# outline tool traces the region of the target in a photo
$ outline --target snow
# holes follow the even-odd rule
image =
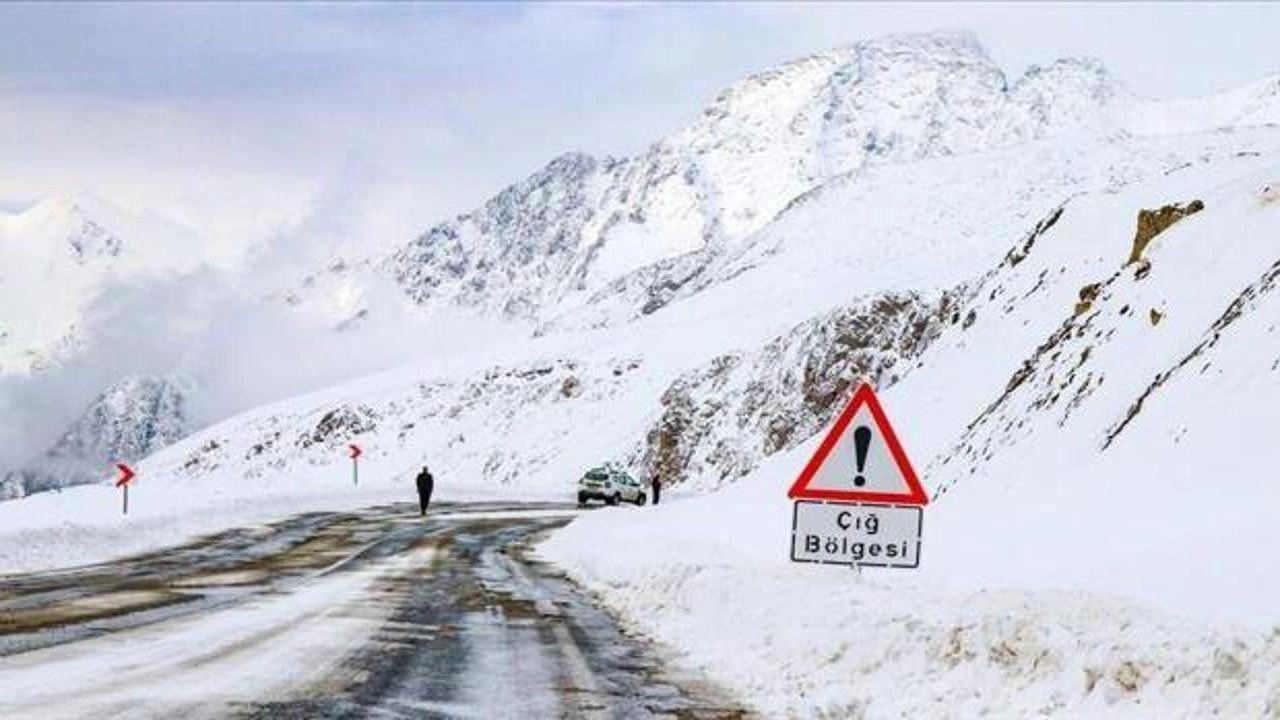
[[[307,509],[345,508],[409,497],[413,473],[430,463],[443,497],[568,498],[581,469],[609,459],[635,470],[665,467],[684,484],[655,509],[610,509],[579,518],[540,549],[685,664],[744,697],[767,717],[1067,716],[1072,717],[1257,717],[1280,709],[1280,577],[1267,569],[1280,486],[1271,425],[1280,377],[1277,231],[1280,139],[1274,78],[1220,96],[1150,103],[1127,92],[1092,61],[1064,60],[1008,83],[970,36],[947,34],[873,41],[789,63],[734,84],[690,126],[636,158],[609,161],[568,153],[469,214],[435,226],[387,260],[369,259],[307,278],[297,306],[336,321],[405,310],[372,289],[390,274],[438,324],[439,349],[415,364],[271,403],[222,420],[141,460],[129,518],[118,516],[118,493],[102,484],[0,504],[0,573],[97,561]],[[791,508],[784,495],[835,410],[826,394],[870,378],[930,494],[920,571],[853,571],[791,564],[786,556]],[[1195,199],[1206,205],[1154,238],[1139,264],[1127,265],[1138,210]],[[361,486],[351,487],[346,445],[362,445]],[[894,317],[889,300],[912,311]]]
[[[212,717],[226,711],[228,705],[256,701],[264,697],[283,699],[299,688],[321,680],[376,631],[394,606],[376,580],[431,563],[432,550],[420,549],[346,573],[318,574],[283,593],[274,593],[212,612],[160,622],[126,633],[110,633],[71,644],[38,650],[5,659],[5,692],[0,697],[0,716],[58,718],[127,714],[131,716],[162,717],[175,714]]]

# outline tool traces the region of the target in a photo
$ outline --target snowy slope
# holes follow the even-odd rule
[[[945,329],[901,382],[882,388],[881,398],[934,499],[926,511],[922,570],[849,572],[788,563],[789,514],[785,492],[819,438],[774,456],[730,489],[642,516],[611,513],[581,519],[544,548],[641,628],[680,650],[685,661],[752,697],[768,716],[899,717],[937,714],[1091,717],[1265,717],[1280,707],[1275,607],[1280,607],[1280,579],[1264,559],[1277,537],[1271,511],[1280,497],[1272,471],[1280,457],[1267,436],[1280,388],[1280,248],[1280,205],[1258,193],[1280,174],[1275,154],[1183,169],[1116,192],[1073,197],[1051,225],[1032,232],[976,283],[961,304],[965,322]],[[1154,237],[1138,263],[1128,263],[1139,209],[1195,199],[1206,206]],[[642,559],[601,552],[621,541],[648,548]]]
[[[757,349],[727,353],[674,379],[661,397],[662,411],[631,458],[638,458],[642,476],[663,478],[667,484],[711,488],[751,472],[764,457],[795,445],[814,434],[837,413],[858,382],[865,380],[887,385],[895,383],[939,335],[946,324],[958,322],[957,291],[937,293],[888,293],[862,299],[801,324]]]

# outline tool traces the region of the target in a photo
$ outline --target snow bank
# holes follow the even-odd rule
[[[682,666],[706,675],[750,702],[766,717],[827,718],[1066,716],[1095,718],[1259,717],[1280,711],[1280,633],[1214,626],[1164,614],[1098,592],[1006,590],[950,593],[927,574],[800,565],[788,562],[789,506],[784,491],[815,444],[775,457],[748,479],[712,495],[658,506],[643,513],[604,511],[581,517],[540,547],[543,558],[559,564],[619,613],[623,620],[670,648]],[[926,568],[938,547],[958,539],[931,530],[927,511],[923,555]],[[987,522],[969,527],[972,536],[989,537],[1000,529]],[[1068,562],[1075,553],[1065,546],[1051,562]]]

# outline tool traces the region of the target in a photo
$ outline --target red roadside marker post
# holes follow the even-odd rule
[[[116,467],[120,474],[114,485],[122,490],[122,515],[128,515],[129,484],[136,475],[135,471],[128,465],[124,463],[117,463]]]
[[[354,444],[349,445],[350,452],[349,456],[352,460],[353,478],[353,486],[358,486],[358,459],[363,453],[360,447]]]

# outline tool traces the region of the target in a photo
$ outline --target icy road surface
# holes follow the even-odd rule
[[[407,505],[380,507],[354,513],[312,513],[269,526],[230,531],[187,546],[109,564],[41,574],[0,577],[0,718],[127,717],[648,718],[738,718],[746,715],[703,682],[670,674],[652,648],[628,635],[557,572],[524,556],[529,540],[572,519],[567,506],[440,505],[425,520]]]

